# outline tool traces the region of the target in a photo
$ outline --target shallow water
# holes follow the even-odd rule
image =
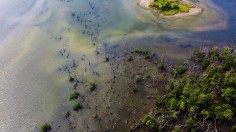
[[[180,59],[181,60],[187,58],[191,50],[199,47],[230,44],[234,45],[236,41],[236,10],[234,6],[236,2],[231,0],[213,0],[214,5],[210,2],[206,3],[196,2],[200,5],[210,7],[205,12],[195,17],[190,17],[183,19],[175,20],[157,19],[151,10],[144,9],[137,5],[138,0],[119,0],[115,1],[107,0],[64,0],[24,0],[18,1],[16,0],[0,1],[0,110],[0,131],[39,131],[38,127],[45,121],[50,122],[55,130],[60,124],[60,131],[66,131],[69,129],[67,123],[63,117],[63,112],[71,109],[71,102],[68,101],[68,96],[71,92],[71,86],[68,82],[68,74],[65,72],[60,72],[59,69],[74,60],[78,63],[79,67],[76,71],[78,76],[83,76],[85,80],[89,78],[98,82],[102,87],[94,94],[88,93],[95,98],[89,98],[90,102],[94,102],[98,99],[98,104],[102,104],[105,93],[108,88],[105,82],[110,78],[110,69],[108,65],[103,63],[105,52],[99,56],[95,55],[96,48],[91,40],[91,32],[99,34],[97,42],[100,49],[105,44],[109,45],[110,51],[118,52],[124,48],[141,47],[148,47],[152,50],[157,52],[168,58]],[[78,129],[83,127],[83,122],[91,122],[86,120],[95,111],[88,107],[78,114]],[[83,34],[84,26],[84,22],[79,22],[75,17],[71,17],[73,12],[77,13],[83,20],[92,21],[90,35]],[[90,62],[93,70],[100,72],[101,77],[94,77],[92,71],[82,72]],[[71,56],[67,57],[60,55],[64,45],[67,53]],[[92,12],[88,2],[92,3],[94,9]],[[80,91],[86,93],[86,88]],[[87,58],[82,62],[81,57]]]

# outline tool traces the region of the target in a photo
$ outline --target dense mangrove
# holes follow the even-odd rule
[[[149,113],[145,115],[133,126],[131,130],[145,129],[149,131],[235,131],[236,124],[235,120],[236,90],[236,58],[235,49],[230,47],[220,48],[214,47],[213,49],[205,48],[193,51],[192,57],[180,64],[169,64],[156,61],[152,55],[147,53],[146,49],[144,50],[134,50],[134,52],[142,55],[145,61],[145,66],[139,65],[140,69],[147,67],[147,71],[140,74],[138,70],[135,74],[138,74],[134,77],[136,84],[141,85],[139,89],[133,89],[136,92],[143,88],[148,86],[158,91],[151,96],[155,98],[155,107],[151,108]],[[156,67],[153,75],[154,70],[146,66],[146,65],[153,65],[150,67]],[[165,76],[160,78],[162,74]]]

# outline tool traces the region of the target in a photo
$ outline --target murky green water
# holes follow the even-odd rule
[[[175,20],[168,20],[156,17],[151,13],[154,11],[143,9],[137,4],[138,0],[89,0],[42,0],[38,1],[34,0],[13,0],[3,1],[0,1],[0,98],[0,131],[38,131],[40,126],[45,120],[51,123],[55,131],[60,125],[60,131],[67,131],[69,128],[66,121],[63,117],[64,112],[72,109],[68,96],[72,90],[71,85],[68,81],[68,73],[61,70],[75,60],[78,66],[75,70],[77,76],[88,81],[96,81],[99,85],[99,89],[94,93],[87,93],[86,84],[81,86],[80,92],[84,94],[84,98],[88,98],[88,102],[84,109],[76,115],[75,121],[77,126],[77,130],[85,130],[84,122],[91,124],[95,124],[93,130],[99,130],[104,129],[98,127],[99,123],[91,121],[91,115],[95,110],[92,108],[97,105],[103,105],[106,93],[109,88],[106,81],[110,79],[110,74],[111,70],[108,64],[104,63],[105,53],[96,56],[96,47],[92,43],[96,43],[99,51],[103,51],[103,47],[106,43],[110,50],[105,52],[119,52],[124,48],[141,47],[148,47],[152,50],[157,52],[168,58],[181,59],[187,58],[187,56],[192,49],[196,47],[230,44],[235,44],[236,36],[236,16],[236,11],[233,7],[236,3],[231,0],[222,1],[220,0],[213,0],[214,6],[210,1],[204,2],[203,1],[197,2],[200,6],[205,7],[205,11],[198,16]],[[59,53],[66,49],[66,55],[63,56]],[[94,71],[99,72],[100,76],[94,76]],[[77,16],[72,16],[74,12]]]

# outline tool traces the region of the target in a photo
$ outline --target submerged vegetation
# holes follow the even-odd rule
[[[156,9],[165,15],[174,15],[180,12],[185,13],[189,12],[190,8],[192,8],[195,6],[191,4],[185,4],[181,2],[178,0],[156,0],[150,4],[150,7]]]
[[[151,131],[203,131],[207,130],[212,131],[217,131],[220,126],[231,127],[232,132],[235,130],[236,98],[236,55],[233,48],[227,47],[223,49],[215,48],[208,50],[195,50],[190,60],[178,66],[175,66],[166,72],[171,74],[165,89],[164,90],[164,95],[158,96],[156,102],[157,109],[140,119],[138,126],[140,128],[145,128]]]

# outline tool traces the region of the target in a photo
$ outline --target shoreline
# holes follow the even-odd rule
[[[183,0],[181,1],[185,4],[193,4],[194,6],[192,9],[191,7],[188,13],[183,13],[183,12],[175,14],[176,15],[165,15],[161,13],[159,13],[161,17],[168,18],[181,18],[189,16],[194,16],[200,14],[203,10],[202,8],[191,2],[187,0]],[[143,7],[149,9],[153,9],[149,7],[150,3],[151,3],[155,0],[140,0],[139,5]]]

